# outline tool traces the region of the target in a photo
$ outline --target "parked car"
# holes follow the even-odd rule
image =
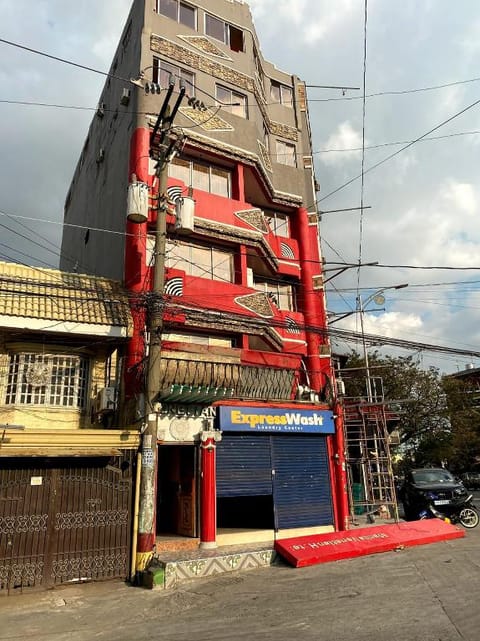
[[[480,472],[466,472],[462,474],[461,473],[460,478],[462,482],[466,488],[471,490],[480,489]]]
[[[427,508],[431,500],[431,494],[435,496],[433,502],[434,506],[442,506],[443,510],[448,511],[448,506],[452,504],[454,499],[465,498],[468,496],[468,492],[464,485],[447,470],[442,468],[418,468],[409,471],[405,476],[405,480],[400,491],[400,498],[403,504],[405,520],[413,520],[417,519],[420,513]]]

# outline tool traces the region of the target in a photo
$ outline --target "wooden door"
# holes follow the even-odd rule
[[[176,500],[176,530],[178,534],[185,536],[193,537],[197,536],[197,512],[196,505],[197,499],[196,482],[197,476],[196,472],[197,464],[197,448],[193,446],[181,446],[177,448],[178,450],[178,480]]]

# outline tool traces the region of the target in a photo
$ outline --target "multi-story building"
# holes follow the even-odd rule
[[[157,533],[178,533],[211,545],[229,541],[228,533],[242,528],[248,540],[286,536],[294,530],[312,533],[345,528],[347,517],[343,440],[328,338],[319,239],[316,192],[305,84],[296,76],[280,70],[263,58],[247,4],[238,0],[134,0],[66,199],[62,267],[123,279],[131,294],[135,329],[127,359],[127,413],[131,422],[142,421],[159,446],[155,504]],[[139,532],[145,551],[152,545],[155,528],[146,528],[140,516]],[[147,377],[154,368],[157,390],[144,403]],[[160,341],[153,360],[151,328]]]
[[[0,262],[0,595],[29,588],[50,587],[67,582],[131,576],[132,499],[137,456],[140,439],[138,431],[125,429],[118,420],[117,392],[121,386],[121,367],[123,350],[132,328],[128,299],[119,283],[108,279]]]

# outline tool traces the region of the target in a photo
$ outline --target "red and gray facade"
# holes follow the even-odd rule
[[[342,416],[337,400],[328,335],[310,133],[304,83],[263,59],[247,4],[237,1],[159,2],[135,0],[107,81],[67,198],[62,251],[83,270],[121,279],[129,291],[135,330],[126,357],[123,397],[127,422],[145,421],[145,375],[148,358],[148,316],[154,305],[162,314],[161,351],[155,412],[158,447],[154,531],[139,534],[139,551],[148,552],[158,534],[180,534],[197,540],[206,547],[217,545],[223,533],[237,531],[345,530],[348,516]],[[166,77],[183,79],[186,94],[171,126],[182,139],[181,151],[170,161],[167,194],[159,194],[154,162],[151,158],[151,131],[163,103]],[[142,223],[127,220],[127,193],[133,182],[148,189],[148,210]],[[166,215],[166,240],[163,255],[154,250],[156,223],[159,215]],[[164,261],[164,292],[153,292],[153,261]],[[166,211],[158,204],[167,197]],[[121,79],[139,79],[135,85]]]

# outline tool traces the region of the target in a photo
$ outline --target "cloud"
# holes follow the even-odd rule
[[[321,161],[327,165],[337,165],[352,159],[358,159],[361,155],[362,139],[362,135],[361,131],[354,128],[350,121],[347,120],[339,124],[336,129],[321,146],[322,149],[329,150],[342,150],[337,152],[333,151],[321,154]],[[356,149],[356,151],[343,151],[343,150]],[[366,145],[369,143],[366,140]]]
[[[404,313],[403,312],[387,312],[376,315],[364,313],[364,330],[366,333],[375,334],[392,337],[399,336],[407,337],[413,331],[419,330],[424,326],[420,316],[412,313]],[[388,300],[388,291],[385,295]]]
[[[470,215],[478,214],[478,198],[473,184],[457,182],[455,179],[450,179],[442,190],[440,196],[446,203],[448,205],[453,207],[460,212]]]
[[[261,20],[275,13],[276,19],[271,21],[271,29],[279,30],[278,20],[286,25],[295,24],[298,28],[294,32],[288,31],[284,35],[290,33],[297,41],[300,37],[305,45],[312,46],[323,40],[333,38],[337,30],[359,9],[359,5],[353,0],[337,0],[333,3],[323,0],[318,0],[314,3],[308,0],[249,0],[249,5],[255,20]]]

